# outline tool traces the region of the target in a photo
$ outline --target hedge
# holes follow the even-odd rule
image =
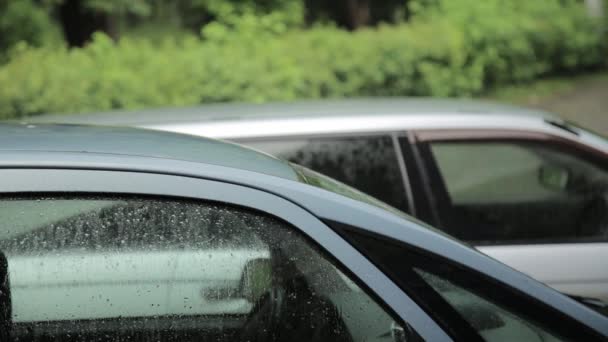
[[[276,35],[256,30],[254,26],[234,32],[212,31],[201,36],[152,42],[144,39],[123,39],[116,43],[100,34],[84,49],[33,48],[21,45],[11,52],[9,62],[0,67],[0,118],[13,118],[49,112],[79,112],[166,106],[181,106],[212,102],[241,101],[257,102],[330,97],[423,95],[428,96],[471,96],[481,93],[486,87],[528,81],[550,73],[579,70],[600,65],[606,60],[604,41],[597,23],[586,16],[585,11],[576,1],[558,0],[533,1],[523,0],[453,0],[441,2],[417,15],[408,23],[363,30],[352,33],[329,27],[320,27]]]

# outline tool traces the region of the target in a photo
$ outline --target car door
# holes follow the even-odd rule
[[[582,148],[576,142],[548,135],[506,131],[448,131],[417,132],[417,146],[428,184],[429,197],[436,212],[437,224],[448,233],[474,244],[482,251],[519,270],[566,293],[608,300],[608,268],[603,260],[608,259],[608,209],[606,196],[608,187],[608,163],[601,153]]]
[[[0,327],[0,335],[20,341],[194,341],[205,340],[224,341],[243,340],[252,341],[281,340],[384,341],[451,340],[434,321],[385,275],[351,246],[309,212],[278,196],[243,186],[187,177],[129,172],[70,170],[0,169],[0,187],[0,255],[5,262],[0,262],[0,313],[4,314]]]

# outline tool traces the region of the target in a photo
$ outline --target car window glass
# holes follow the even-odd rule
[[[582,329],[578,322],[546,306],[535,299],[501,284],[497,281],[475,271],[458,266],[449,260],[429,254],[390,238],[361,231],[353,227],[343,226],[334,226],[354,245],[363,252],[386,273],[446,329],[455,340],[478,341],[522,341],[543,342],[597,340],[595,333]]]
[[[455,285],[448,280],[414,267],[414,271],[417,273],[471,325],[482,337],[487,342],[529,341],[548,342],[566,341],[556,337],[550,332],[540,327],[534,323],[522,318],[466,289]]]
[[[149,198],[77,198],[51,197],[31,199],[24,198],[2,199],[0,207],[0,254],[6,259],[7,289],[0,288],[0,312],[10,312],[0,324],[0,336],[8,333],[13,341],[312,341],[384,341],[383,337],[399,327],[414,334],[406,324],[400,324],[314,246],[286,223],[265,215],[220,204]]]
[[[538,178],[538,170],[543,164],[543,157],[524,147],[511,144],[481,144],[477,143],[467,144],[461,143],[457,144],[437,143],[432,145],[432,150],[445,183],[451,200],[454,204],[487,202],[510,203],[521,201],[528,201],[541,200],[553,197],[565,196],[563,192],[554,191],[541,185]]]
[[[451,233],[462,239],[473,241],[486,241],[491,242],[545,240],[549,241],[608,238],[608,203],[606,198],[608,187],[608,172],[576,156],[531,143],[491,142],[439,142],[431,144],[431,150],[448,197],[448,202],[438,206],[443,226]]]
[[[394,146],[392,140],[389,136],[371,136],[373,137],[341,138],[311,138],[303,139],[281,138],[270,140],[243,141],[242,143],[297,164],[301,165],[340,181],[393,206],[407,212],[407,200]]]
[[[300,165],[291,163],[292,167],[296,170],[305,183],[361,202],[367,203],[391,212],[397,215],[411,219],[411,217],[397,209],[390,206],[379,200],[340,182],[314,171]]]

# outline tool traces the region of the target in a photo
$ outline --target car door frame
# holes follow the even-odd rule
[[[411,326],[423,339],[431,341],[452,341],[445,331],[401,289],[363,255],[317,217],[299,205],[285,198],[260,189],[213,179],[186,176],[167,173],[163,174],[130,170],[64,169],[54,167],[50,168],[0,168],[0,196],[53,194],[98,195],[128,195],[151,196],[165,198],[182,198],[203,201],[219,202],[269,214],[288,223],[316,245],[333,260],[337,261],[341,270],[348,275],[385,309]]]

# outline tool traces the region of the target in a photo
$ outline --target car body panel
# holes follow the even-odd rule
[[[594,243],[561,244],[525,245],[487,246],[479,246],[477,249],[542,282],[564,293],[569,294],[585,293],[589,297],[608,301],[607,293],[608,285],[608,268],[606,262],[608,258],[608,243],[598,242]]]

